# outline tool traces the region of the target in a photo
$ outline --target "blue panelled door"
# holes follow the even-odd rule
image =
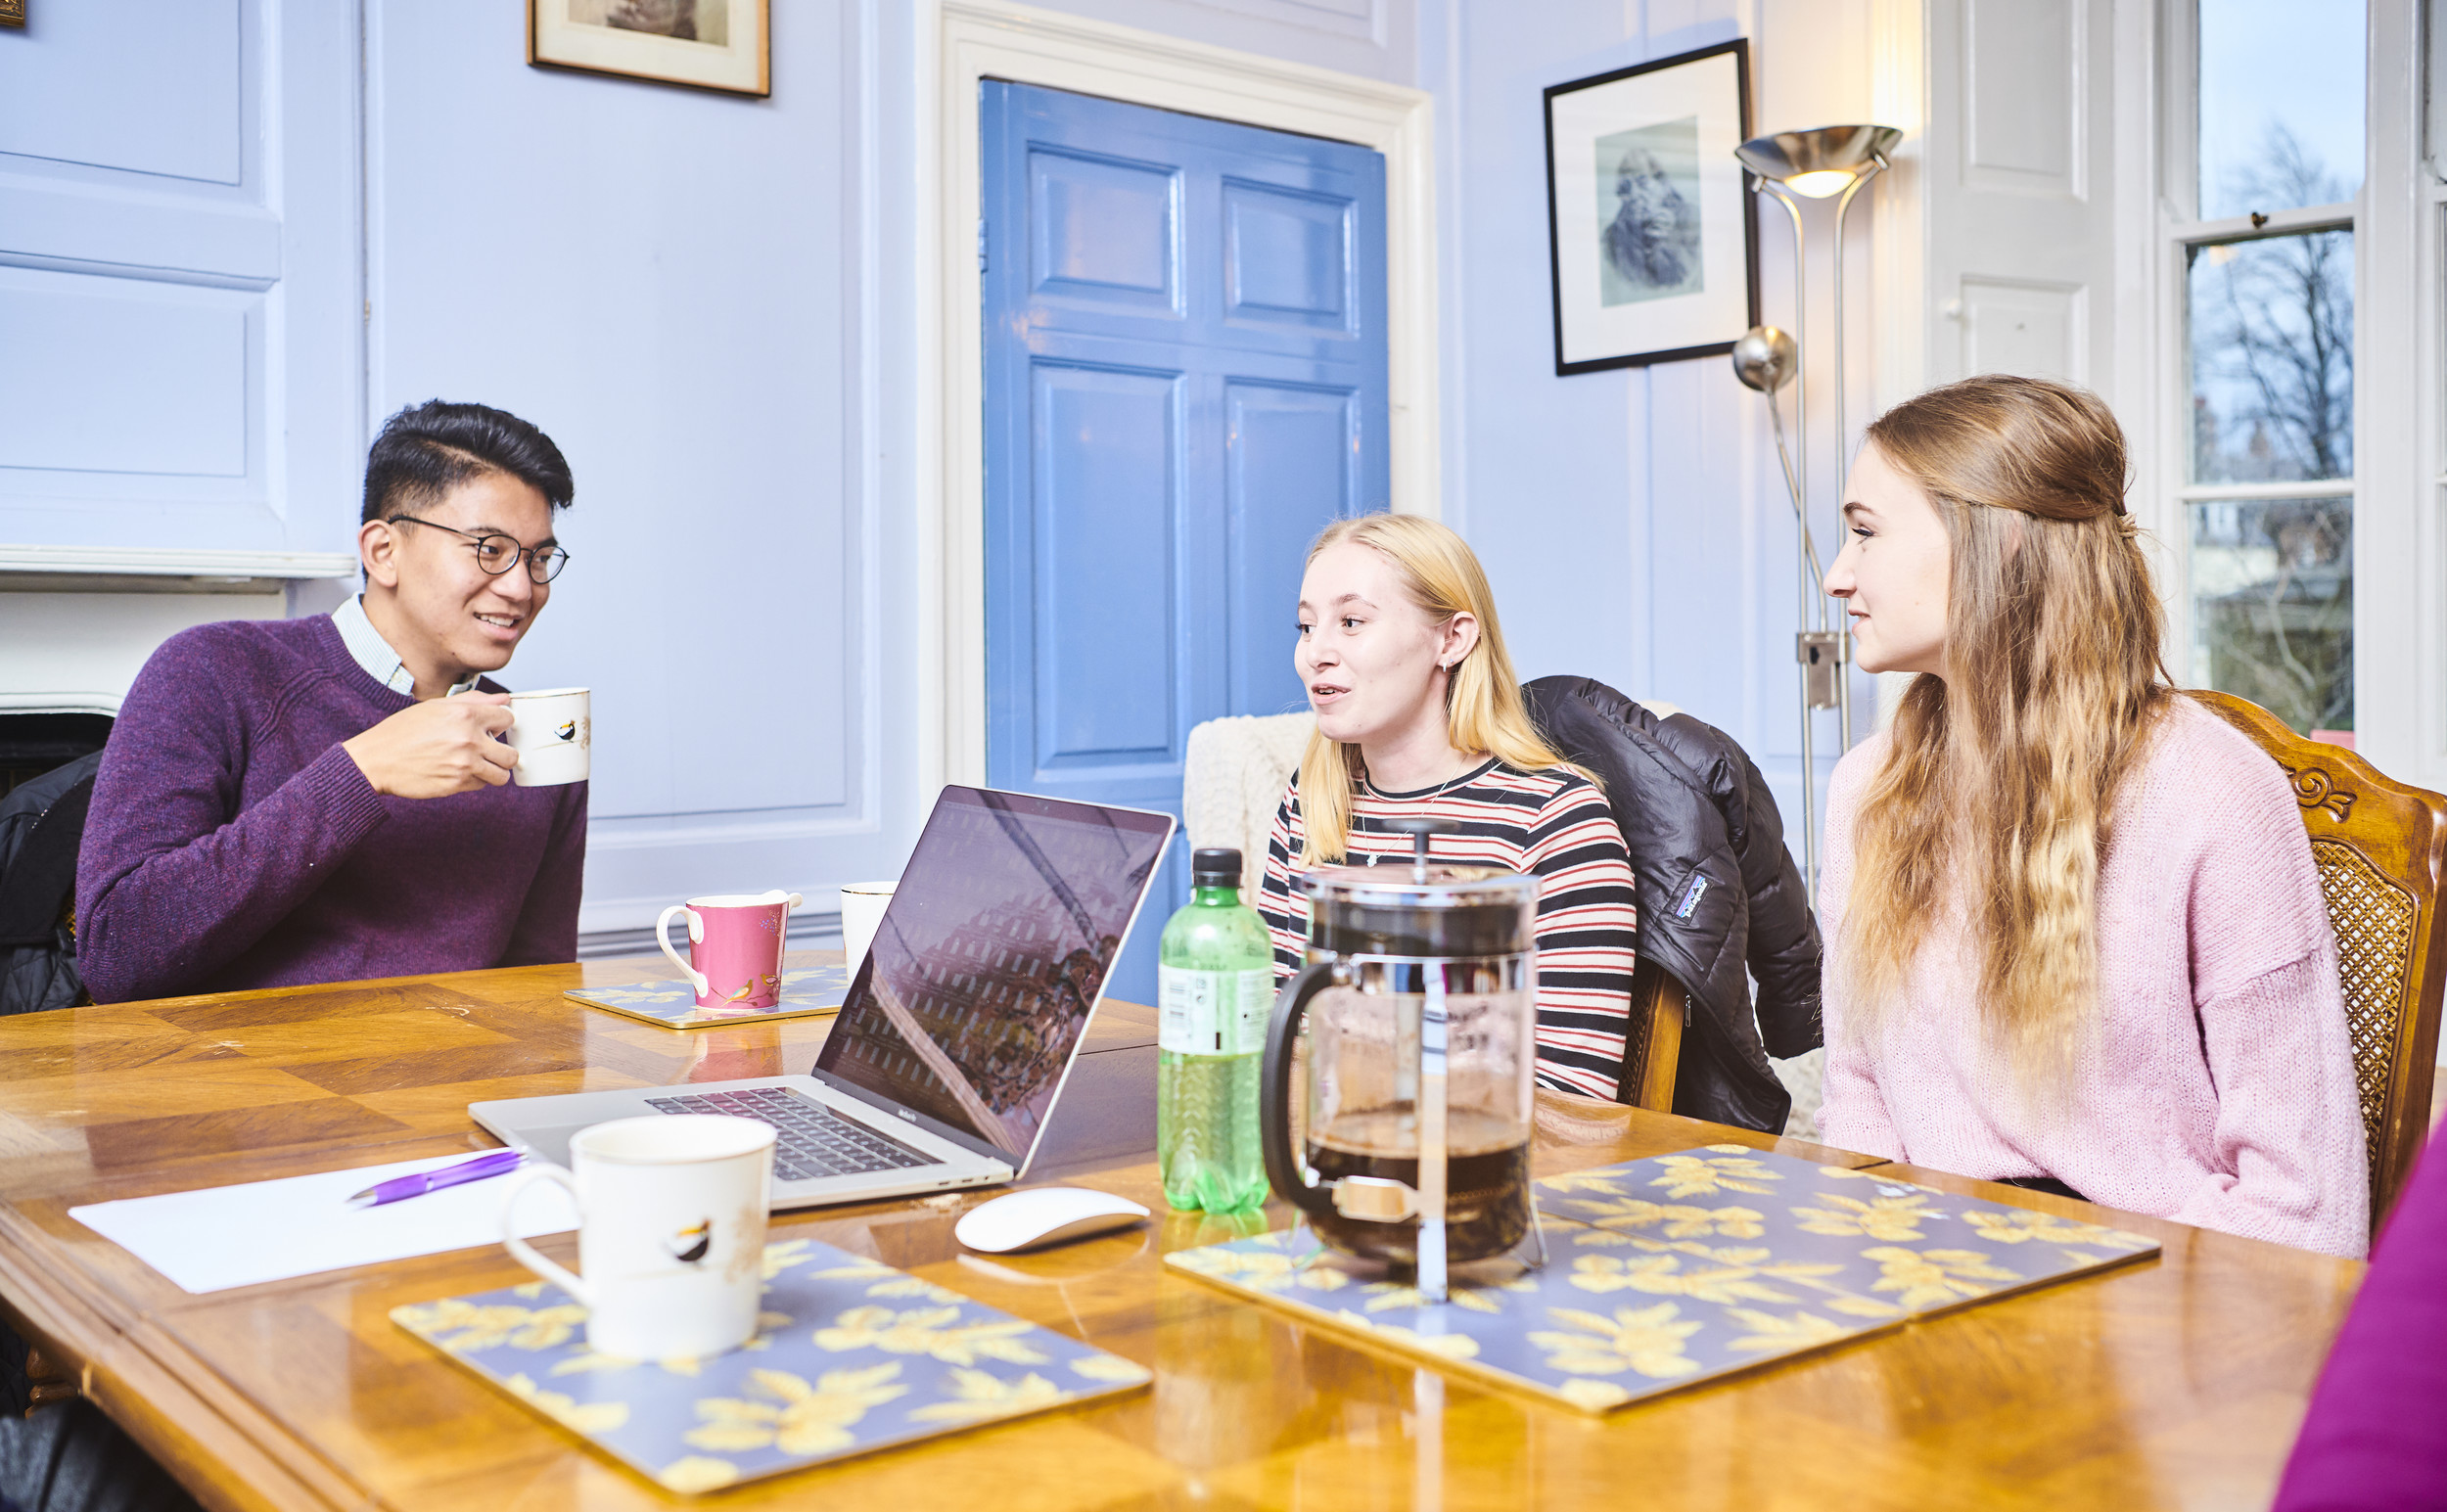
[[[1364,148],[1023,85],[982,85],[989,782],[999,787],[1179,813],[1186,736],[1193,723],[1225,714],[1286,712],[1306,706],[1290,658],[1306,543],[1331,519],[1388,505],[1384,160]],[[1160,924],[1187,896],[1186,846],[1178,842],[1111,985],[1118,996],[1152,1003]]]

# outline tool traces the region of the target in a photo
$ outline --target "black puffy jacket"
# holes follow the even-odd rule
[[[1821,939],[1801,876],[1783,843],[1781,817],[1759,770],[1731,737],[1686,714],[1660,717],[1594,679],[1551,675],[1524,687],[1533,717],[1559,755],[1599,777],[1625,839],[1637,883],[1638,949],[1685,986],[1690,1005],[1673,1100],[1676,1113],[1771,1132],[1781,1132],[1791,1102],[1766,1057],[1789,1058],[1820,1046]],[[1755,1013],[1749,984],[1758,987]]]
[[[17,786],[0,801],[0,1016],[71,1006],[83,999],[83,986],[74,963],[75,945],[68,915],[82,832],[101,754],[97,751]]]

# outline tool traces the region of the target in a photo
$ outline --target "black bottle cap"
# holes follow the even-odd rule
[[[1194,850],[1192,857],[1192,879],[1194,887],[1240,886],[1243,866],[1241,851],[1234,848],[1202,848]]]

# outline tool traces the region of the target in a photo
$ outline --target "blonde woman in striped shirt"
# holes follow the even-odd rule
[[[1538,1077],[1548,1087],[1613,1101],[1621,1073],[1635,956],[1634,878],[1622,837],[1600,789],[1547,747],[1526,712],[1482,568],[1466,543],[1450,528],[1421,517],[1379,514],[1336,522],[1312,546],[1302,586],[1295,664],[1318,722],[1272,827],[1259,907],[1272,931],[1277,980],[1287,980],[1304,959],[1306,918],[1291,879],[1311,866],[1400,861],[1409,855],[1413,840],[1387,827],[1391,819],[1430,816],[1454,821],[1460,830],[1434,841],[1437,859],[1537,874],[1542,880],[1538,928]]]

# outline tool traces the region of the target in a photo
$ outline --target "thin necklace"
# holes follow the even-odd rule
[[[1454,784],[1474,773],[1483,762],[1466,767],[1421,802],[1431,803],[1451,790]],[[1374,789],[1372,776],[1364,779],[1370,791],[1380,798],[1388,797],[1380,790]],[[1368,858],[1368,865],[1373,867],[1380,857],[1372,852]]]

